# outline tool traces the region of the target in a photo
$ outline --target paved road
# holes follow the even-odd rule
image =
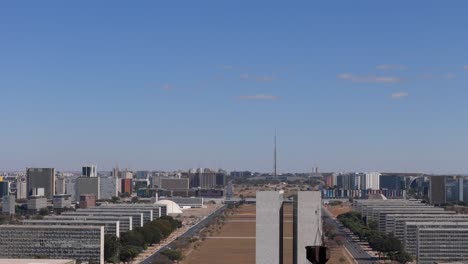
[[[323,214],[329,217],[326,221],[328,221],[328,223],[333,224],[337,229],[337,230],[339,234],[346,238],[344,245],[348,250],[356,261],[360,264],[369,264],[376,263],[377,259],[371,256],[359,246],[356,242],[352,241],[352,240],[351,236],[347,235],[346,234],[344,228],[339,225],[337,220],[334,220],[333,217],[326,208],[323,208]]]
[[[170,243],[164,247],[160,249],[154,253],[146,259],[140,262],[140,264],[152,264],[160,254],[163,250],[171,248],[174,246],[174,242],[181,238],[189,238],[197,234],[210,223],[210,221],[220,215],[225,210],[227,206],[225,205],[224,205],[211,214],[194,226],[192,227],[180,236],[173,242]]]

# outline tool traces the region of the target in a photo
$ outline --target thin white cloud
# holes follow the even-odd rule
[[[399,77],[389,76],[376,76],[372,75],[364,76],[357,75],[346,73],[338,75],[338,78],[344,80],[359,83],[398,83],[403,82],[403,79]]]
[[[174,86],[169,84],[164,84],[162,87],[163,90],[169,91],[174,89]]]
[[[443,77],[447,79],[454,79],[456,76],[454,73],[450,72],[443,75]]]
[[[379,64],[381,65],[377,65],[376,68],[378,70],[399,70],[404,69],[404,66],[403,65],[395,64]]]
[[[240,78],[246,80],[244,79],[249,79],[251,77],[248,73],[244,73],[240,75]]]
[[[256,79],[257,81],[262,82],[270,82],[275,80],[276,78],[273,76],[258,76]]]
[[[280,98],[278,97],[273,95],[267,94],[259,94],[255,95],[246,95],[237,97],[237,99],[242,100],[276,100]]]
[[[234,66],[230,65],[223,65],[219,66],[219,68],[225,70],[229,70],[234,69]]]
[[[239,79],[246,80],[251,79],[256,81],[259,82],[271,82],[277,79],[275,76],[267,76],[269,75],[259,76],[247,73],[244,73],[239,76],[241,78]]]
[[[409,96],[409,93],[405,92],[397,92],[392,94],[391,94],[390,98],[393,99],[401,99],[406,97]]]

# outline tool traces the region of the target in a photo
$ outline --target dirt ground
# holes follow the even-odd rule
[[[327,206],[328,209],[333,216],[336,217],[341,214],[343,214],[352,211],[352,209],[349,203],[343,203],[343,204],[335,206]]]
[[[354,263],[352,260],[352,258],[346,252],[343,247],[334,247],[336,248],[331,248],[330,254],[330,258],[327,264],[350,264]]]
[[[191,250],[182,263],[187,264],[212,263],[223,264],[251,263],[255,263],[255,205],[242,205],[234,215],[228,217],[226,223],[219,232],[214,233],[207,237],[196,250]],[[284,233],[284,260],[284,264],[292,264],[292,205],[285,205],[284,210],[284,223],[283,227]]]
[[[185,258],[182,262],[182,264],[212,263],[221,264],[255,263],[255,205],[242,205],[235,214],[227,217],[226,222],[219,231],[212,233],[203,241],[199,245],[196,249],[192,248],[185,252]],[[293,211],[292,204],[285,204],[283,208],[283,238],[283,264],[292,264],[293,232]],[[329,264],[351,264],[353,263],[342,247],[331,248]],[[345,211],[345,209],[340,208],[336,208],[337,213]]]

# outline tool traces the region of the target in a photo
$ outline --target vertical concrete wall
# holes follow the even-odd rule
[[[282,199],[282,195],[276,191],[263,191],[256,193],[256,264],[282,264]]]
[[[322,206],[321,191],[302,191],[298,193],[296,198],[295,196],[293,215],[294,220],[293,231],[293,264],[307,264],[309,263],[306,258],[306,246],[318,246],[322,244],[322,220],[321,215]]]

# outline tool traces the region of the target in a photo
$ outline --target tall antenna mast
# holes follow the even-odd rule
[[[276,140],[276,130],[275,128],[274,143],[274,177],[277,178],[277,155]]]

